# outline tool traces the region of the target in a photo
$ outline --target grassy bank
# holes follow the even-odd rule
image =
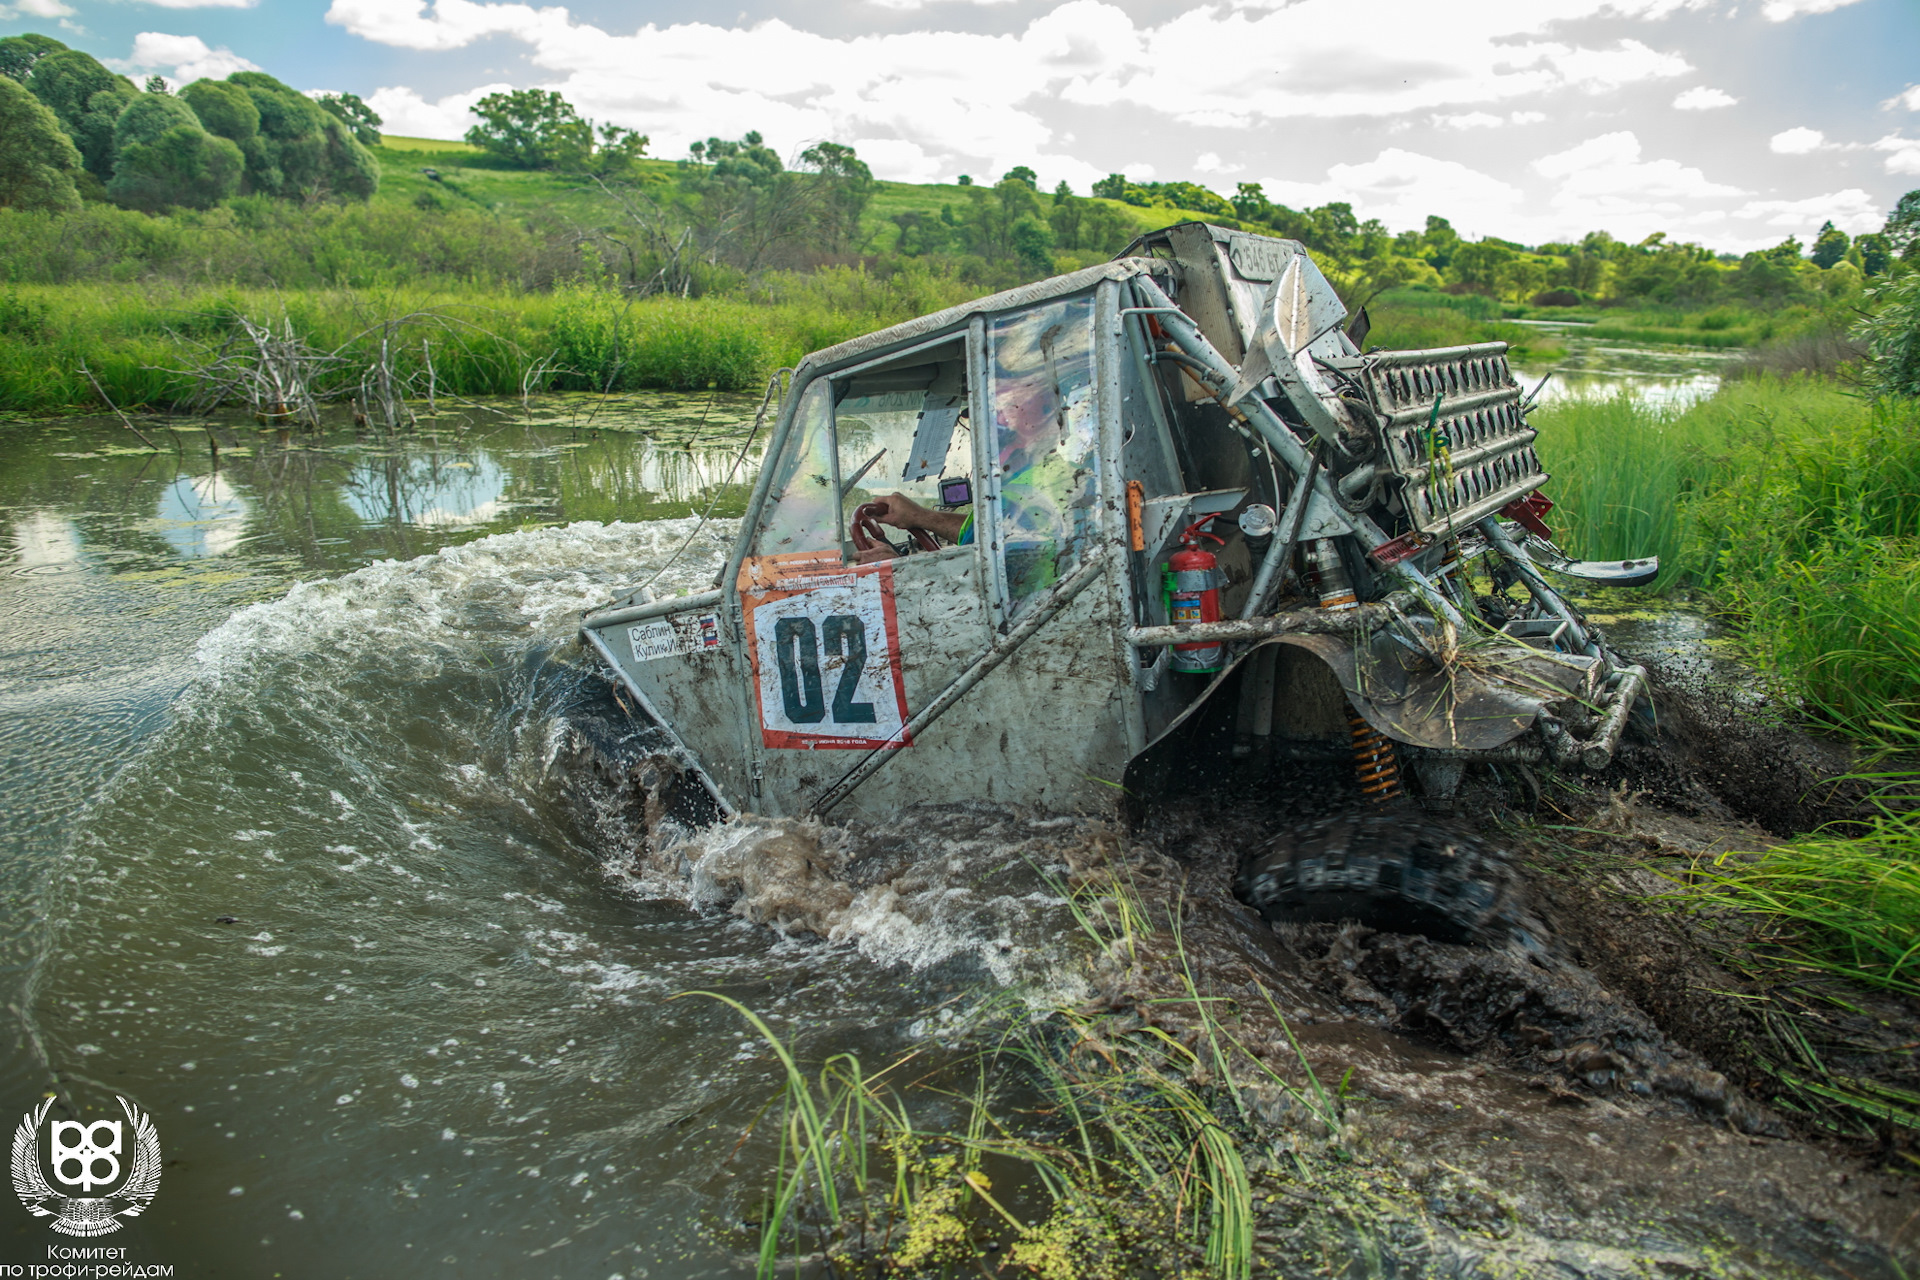
[[[974,292],[965,282],[919,267],[881,273],[841,266],[809,274],[773,273],[737,296],[691,300],[667,297],[632,298],[580,283],[534,293],[492,283],[299,290],[161,285],[11,285],[0,297],[0,410],[45,414],[100,404],[83,366],[118,406],[165,406],[186,398],[194,381],[187,371],[207,360],[234,334],[237,316],[291,329],[313,349],[339,360],[315,385],[322,397],[347,397],[385,338],[399,377],[416,379],[431,358],[437,390],[454,396],[518,395],[527,390],[751,389],[805,353],[962,300]]]
[[[1663,558],[1661,585],[1698,587],[1713,605],[1738,620],[1756,659],[1818,717],[1869,744],[1900,748],[1920,744],[1920,409],[1910,404],[1871,405],[1829,379],[1760,377],[1726,385],[1715,397],[1676,414],[1627,400],[1556,402],[1535,415],[1565,544],[1581,556],[1606,559],[1651,553]]]

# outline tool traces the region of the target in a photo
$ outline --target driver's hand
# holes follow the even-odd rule
[[[884,509],[876,515],[881,522],[906,530],[930,528],[928,518],[936,514],[907,496],[896,492],[875,502]]]
[[[859,564],[872,564],[898,557],[894,547],[882,542],[863,551],[855,551],[855,562]]]

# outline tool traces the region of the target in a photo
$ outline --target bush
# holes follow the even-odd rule
[[[643,388],[745,390],[758,384],[774,360],[766,314],[738,304],[663,298],[632,300],[602,291],[578,288],[557,295],[551,338],[561,368],[556,384],[563,389],[607,391]]]
[[[157,214],[175,206],[205,209],[234,195],[244,166],[240,149],[231,141],[208,133],[190,106],[167,94],[144,94],[124,109],[115,129],[116,158],[113,177],[107,185],[108,195],[119,205]]]
[[[0,137],[6,138],[6,146],[0,150],[0,208],[70,212],[81,204],[72,176],[82,166],[80,157],[53,112],[12,79],[0,76]]]
[[[1866,340],[1869,358],[1864,373],[1864,383],[1871,394],[1880,397],[1920,398],[1920,272],[1909,272],[1872,291],[1870,297],[1876,311],[1860,326],[1859,333]]]

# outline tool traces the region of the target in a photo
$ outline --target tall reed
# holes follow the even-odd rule
[[[1604,560],[1657,553],[1663,560],[1657,590],[1690,585],[1741,622],[1749,647],[1768,670],[1830,723],[1875,746],[1898,747],[1920,743],[1920,406],[1895,402],[1873,406],[1828,379],[1761,376],[1726,385],[1714,397],[1676,413],[1627,398],[1558,401],[1536,410],[1537,448],[1554,480],[1547,488],[1566,549],[1579,556]]]
[[[1177,1037],[1142,1019],[1061,1007],[1037,1019],[1017,1001],[979,1011],[981,1027],[1002,1026],[1000,1040],[974,1057],[940,1066],[917,1054],[869,1075],[852,1055],[835,1055],[810,1075],[761,1018],[731,997],[700,992],[737,1010],[773,1049],[784,1070],[773,1176],[762,1221],[759,1274],[771,1277],[784,1251],[812,1254],[838,1273],[919,1274],[947,1267],[969,1270],[986,1261],[979,1240],[1005,1240],[1001,1272],[1059,1280],[1116,1280],[1144,1273],[1185,1274],[1189,1246],[1222,1280],[1245,1280],[1254,1266],[1255,1206],[1242,1143],[1256,1128],[1242,1092],[1256,1085],[1282,1097],[1322,1136],[1340,1133],[1341,1104],[1319,1081],[1287,1031],[1305,1085],[1292,1084],[1247,1048],[1200,989],[1180,935],[1180,902],[1155,912],[1123,878],[1075,889],[1055,886],[1099,950],[1099,962],[1131,968],[1151,938],[1183,976],[1184,993],[1165,998],[1193,1033]],[[928,1085],[895,1087],[900,1065],[917,1058]],[[964,1093],[937,1083],[970,1072],[976,1084]],[[1269,996],[1266,1006],[1283,1031],[1287,1027]],[[960,1123],[928,1124],[931,1113]]]

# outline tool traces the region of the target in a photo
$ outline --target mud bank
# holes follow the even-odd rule
[[[978,967],[981,997],[927,1033],[950,1045],[1002,1035],[1010,996],[1030,1022],[1096,1026],[1102,1042],[1180,1045],[1160,1058],[1228,1117],[1230,1095],[1252,1120],[1238,1134],[1253,1189],[1259,1269],[1282,1275],[1898,1275],[1920,1208],[1913,1183],[1878,1172],[1861,1155],[1812,1141],[1720,1066],[1720,1041],[1689,1021],[1698,1002],[1640,1000],[1659,983],[1619,981],[1625,953],[1595,945],[1605,918],[1586,931],[1562,923],[1582,901],[1524,858],[1516,864],[1535,909],[1530,945],[1454,945],[1345,925],[1272,925],[1232,896],[1234,870],[1277,820],[1271,810],[1162,809],[1138,832],[1085,817],[1035,817],[986,806],[929,806],[887,823],[838,826],[751,818],[693,833],[661,818],[656,785],[652,840],[619,871],[637,891],[737,915],[820,945],[850,947],[904,972],[959,963]],[[1123,947],[1075,928],[1067,898],[1097,918],[1124,897],[1151,926]],[[1210,1035],[1234,1045],[1221,1072],[1204,1051]],[[1338,1118],[1299,1101],[1324,1088]],[[1643,972],[1674,969],[1651,948]]]

